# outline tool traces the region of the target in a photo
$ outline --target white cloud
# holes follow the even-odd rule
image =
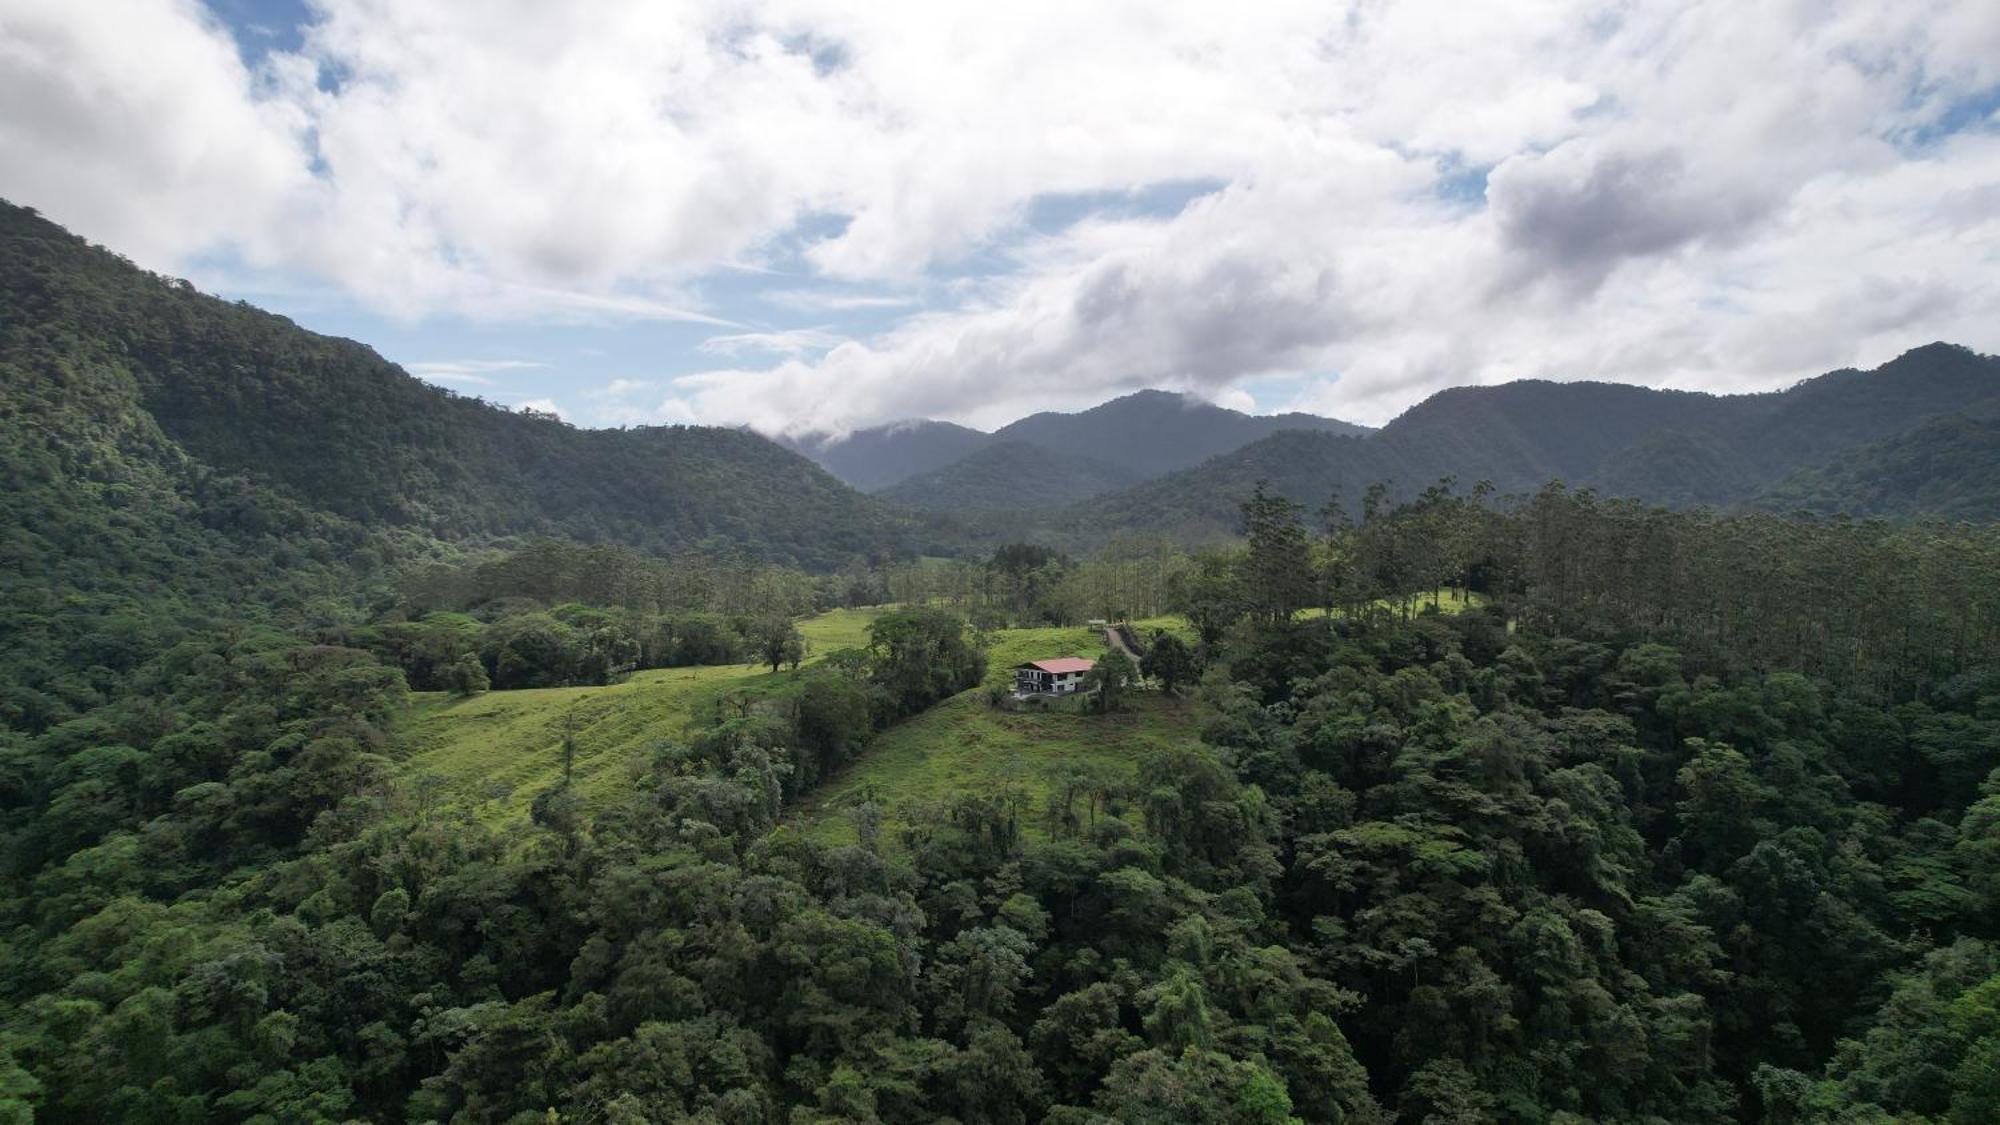
[[[652,381],[628,378],[617,378],[589,393],[594,397],[603,398],[624,398],[653,386]]]
[[[481,387],[494,385],[493,375],[546,368],[545,364],[535,361],[515,359],[453,359],[411,362],[403,366],[409,373],[432,383]]]
[[[533,411],[546,414],[553,414],[559,417],[566,417],[565,412],[550,398],[534,398],[521,401],[517,405],[518,409],[524,411]]]
[[[899,309],[911,308],[921,303],[921,299],[913,295],[849,290],[782,289],[768,292],[762,295],[765,300],[802,309],[840,311]]]
[[[1258,410],[1255,398],[1246,391],[1238,388],[1225,388],[1217,393],[1213,400],[1217,405],[1244,413],[1254,413]]]
[[[306,112],[287,99],[261,96],[232,39],[191,0],[5,0],[0,3],[0,194],[43,211],[154,268],[171,269],[190,253],[247,240],[264,260],[281,255],[263,236],[294,218],[300,202],[313,190],[305,149]]]
[[[691,405],[680,397],[669,397],[661,402],[652,413],[648,420],[655,424],[688,425],[703,421]]]
[[[2000,7],[1981,0],[1746,5],[1722,0],[1537,0],[1521,4],[1074,5],[1042,0],[997,7],[794,0],[566,5],[320,0],[304,49],[251,71],[192,0],[0,0],[0,192],[163,269],[220,247],[252,266],[306,272],[395,315],[555,321],[688,321],[732,328],[697,347],[734,365],[687,379],[648,418],[833,429],[924,413],[984,425],[1149,384],[1235,401],[1234,383],[1264,373],[1339,372],[1300,391],[1299,405],[1378,422],[1440,385],[1537,375],[1732,389],[1768,386],[1940,337],[2000,351],[2000,155],[1993,122],[1933,135],[2000,82]],[[1086,216],[1045,237],[1023,228],[1033,201],[1187,181],[1225,184],[1170,216]],[[717,290],[816,312],[814,329],[748,329]]]
[[[709,337],[699,345],[699,350],[709,354],[731,356],[760,353],[792,356],[824,351],[849,341],[844,335],[818,328],[800,328],[779,331],[732,334]]]

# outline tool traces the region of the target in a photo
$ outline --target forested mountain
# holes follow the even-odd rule
[[[2000,393],[2000,359],[1942,343],[1913,350],[1873,371],[1837,371],[1774,394],[1723,396],[1609,384],[1532,381],[1442,391],[1371,435],[1356,438],[1305,432],[1284,432],[1184,471],[1102,498],[1046,524],[1059,536],[1087,528],[1167,528],[1191,539],[1226,534],[1233,527],[1236,509],[1260,479],[1300,503],[1317,506],[1338,494],[1352,515],[1370,484],[1386,483],[1388,500],[1407,499],[1439,478],[1490,482],[1501,492],[1529,492],[1552,478],[1662,504],[1732,507],[1751,505],[1786,475],[1844,462],[1864,443],[1886,439],[1978,405]],[[1927,512],[1924,459],[1904,457],[1901,470],[1884,478],[1889,493],[1870,501],[1871,510],[1908,514]],[[1961,475],[1983,472],[1976,438],[1983,426],[1959,427]],[[1986,519],[2000,514],[1967,495],[1952,511]],[[1911,433],[1902,444],[1920,449],[1923,440]]]
[[[83,449],[113,433],[147,433],[149,443],[121,445],[125,455],[162,464],[188,462],[197,475],[232,474],[313,511],[446,539],[537,533],[616,541],[652,549],[710,545],[825,566],[901,550],[907,530],[901,519],[799,456],[751,433],[695,426],[582,431],[549,416],[513,412],[421,383],[361,344],[313,334],[280,317],[203,295],[186,285],[146,273],[21,208],[0,204],[0,297],[13,410],[37,402],[42,426],[9,426],[3,440]],[[34,487],[61,487],[66,476],[30,480]]]
[[[865,491],[878,491],[912,476],[941,468],[991,444],[993,435],[947,422],[914,420],[854,431],[840,438],[818,433],[778,440],[806,456],[849,485]]]
[[[884,501],[914,509],[968,513],[1039,505],[1062,506],[1136,483],[1141,475],[1098,459],[1052,449],[1022,441],[1000,441],[944,467],[914,476],[876,494]]]
[[[1255,416],[1223,408],[1189,395],[1152,390],[1136,392],[1077,413],[1042,412],[1022,418],[990,434],[939,421],[912,421],[860,430],[839,439],[813,435],[786,441],[856,488],[877,492],[906,479],[941,469],[991,445],[1023,442],[1059,455],[1085,456],[1126,475],[1128,483],[1197,464],[1208,457],[1240,447],[1280,431],[1298,429],[1335,433],[1366,433],[1366,427],[1301,413]],[[986,470],[975,464],[967,474],[975,477]]]
[[[1042,412],[1022,418],[994,432],[998,441],[1023,441],[1056,450],[1082,454],[1123,468],[1143,478],[1181,469],[1285,430],[1308,430],[1334,434],[1365,434],[1366,429],[1348,422],[1297,413],[1257,417],[1218,406],[1193,396],[1146,389],[1077,413]]]
[[[1804,510],[1899,518],[1922,516],[1987,521],[2000,511],[2000,401],[1979,410],[1935,418],[1891,438],[1862,446],[1820,466],[1791,474],[1757,498],[1760,505],[1781,510]]]
[[[1915,431],[2000,395],[2000,359],[1939,342],[1913,350],[1873,371],[1835,371],[1774,394],[1718,395],[1605,383],[1525,380],[1495,386],[1450,388],[1423,401],[1378,431],[1308,415],[1248,416],[1181,395],[1145,390],[1076,414],[1032,414],[989,435],[942,422],[909,423],[858,432],[842,441],[797,444],[833,472],[903,507],[965,514],[1017,533],[1080,548],[1105,530],[1166,530],[1192,542],[1231,533],[1237,507],[1261,479],[1288,497],[1317,506],[1337,494],[1353,507],[1371,484],[1384,483],[1386,501],[1406,500],[1436,480],[1489,481],[1501,492],[1525,492],[1554,478],[1660,504],[1733,508],[1794,501],[1822,510],[1901,515],[1945,513],[1979,519],[2000,515],[1991,493],[1970,482],[2000,457],[1979,449],[1985,426],[1975,421],[1924,431],[1953,443],[1952,465],[1921,454],[1926,440]],[[1854,457],[1892,458],[1862,495],[1846,496],[1839,486],[1795,486],[1789,477],[1836,478],[1858,470]],[[1040,448],[1062,483],[1027,496],[1007,478],[1032,462],[1024,447]],[[1861,446],[1894,438],[1901,448],[1861,453]]]

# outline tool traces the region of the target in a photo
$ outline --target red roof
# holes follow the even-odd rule
[[[1074,657],[1032,661],[1016,667],[1031,667],[1053,674],[1062,674],[1088,671],[1094,667],[1095,662],[1089,659]]]

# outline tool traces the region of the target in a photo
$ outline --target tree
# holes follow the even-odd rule
[[[789,618],[769,617],[758,623],[753,630],[753,640],[759,655],[775,674],[783,664],[789,663],[795,668],[803,660],[805,644],[803,636]]]
[[[1121,651],[1113,649],[1107,652],[1084,677],[1085,689],[1096,693],[1099,709],[1108,712],[1119,709],[1122,705],[1127,689],[1137,680],[1138,672],[1132,661]]]
[[[869,650],[873,660],[872,679],[883,691],[890,717],[912,714],[948,696],[975,686],[985,674],[985,653],[971,643],[964,620],[946,610],[923,608],[884,613],[871,624]]]
[[[1212,648],[1220,642],[1228,629],[1243,617],[1248,610],[1245,588],[1234,557],[1225,552],[1208,552],[1196,556],[1191,567],[1176,576],[1172,584],[1170,604],[1185,616],[1196,631],[1202,649]]]
[[[1159,678],[1165,691],[1173,694],[1179,685],[1193,679],[1197,671],[1195,656],[1190,647],[1177,635],[1165,630],[1155,632],[1143,662],[1143,672]]]
[[[443,678],[446,689],[456,695],[463,696],[477,695],[490,689],[490,681],[483,665],[475,654],[466,651],[444,670]]]
[[[1256,1062],[1238,1061],[1216,1051],[1190,1047],[1178,1052],[1157,1048],[1131,1054],[1113,1066],[1096,1100],[1098,1107],[1114,1121],[1142,1125],[1298,1125],[1284,1081]]]
[[[1286,497],[1266,492],[1264,482],[1258,482],[1252,497],[1242,505],[1243,526],[1250,544],[1245,569],[1248,600],[1254,613],[1264,620],[1274,622],[1288,621],[1294,612],[1310,603],[1313,583],[1310,541],[1302,520],[1302,507]]]

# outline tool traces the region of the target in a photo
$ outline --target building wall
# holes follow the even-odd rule
[[[1045,673],[1015,670],[1015,692],[1020,693],[1031,693],[1071,694],[1080,690],[1084,681],[1084,673],[1067,673],[1051,676]]]

